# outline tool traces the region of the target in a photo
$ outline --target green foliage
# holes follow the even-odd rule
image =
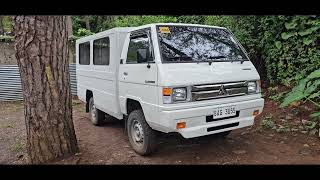
[[[316,70],[310,74],[305,78],[301,80],[297,86],[293,88],[291,92],[287,94],[282,104],[280,105],[283,107],[287,106],[292,103],[295,102],[303,100],[305,101],[309,101],[316,105],[319,109],[318,112],[313,113],[309,116],[312,118],[320,118],[320,106],[319,102],[320,92],[320,69]]]
[[[15,41],[14,40],[14,36],[6,36],[8,35],[4,36],[0,35],[0,41],[9,42]]]
[[[283,107],[287,106],[292,103],[303,99],[310,100],[314,99],[319,97],[319,90],[318,88],[320,84],[320,70],[317,70],[313,72],[304,79],[300,80],[299,84],[295,87],[294,87],[290,93],[289,92],[281,105]],[[316,102],[316,105],[320,107],[320,104],[319,106]]]
[[[274,43],[269,44],[267,39],[263,38],[262,43],[266,42],[264,46],[265,52],[262,54],[265,54],[266,65],[268,74],[268,79],[273,83],[280,83],[289,87],[305,77],[309,73],[320,67],[320,61],[318,61],[320,57],[319,42],[320,17],[304,16],[294,16],[290,17],[272,16],[270,20],[274,21],[276,25],[269,28],[274,29],[264,33],[269,33],[273,36],[268,38],[273,39]]]
[[[306,130],[311,130],[315,128],[316,128],[317,124],[317,121],[311,121],[305,126]]]
[[[271,94],[268,98],[272,100],[277,102],[281,102],[284,97],[284,96],[286,92],[280,92],[280,93],[272,95]]]
[[[13,25],[12,20],[10,16],[4,16],[2,20],[4,32],[8,32],[6,33],[12,32],[13,28]]]
[[[320,51],[319,44],[320,16],[240,16],[207,16],[206,24],[218,25],[226,27],[233,31],[236,36],[246,49],[248,52],[250,57],[257,69],[262,73],[264,69],[266,70],[267,80],[273,84],[282,84],[290,87],[305,77],[309,73],[320,67]]]
[[[272,117],[268,116],[266,117],[261,121],[261,125],[263,128],[270,129],[274,127],[276,125],[272,119]]]
[[[318,112],[312,113],[310,116],[310,117],[315,118],[320,117],[320,111]]]
[[[73,35],[77,37],[81,37],[90,35],[95,34],[91,32],[91,31],[84,28],[79,28],[78,31]]]

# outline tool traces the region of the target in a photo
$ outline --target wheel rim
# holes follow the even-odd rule
[[[92,121],[95,121],[96,119],[96,108],[94,104],[93,104],[91,108],[91,113]]]
[[[133,122],[131,126],[131,136],[134,143],[139,146],[142,146],[144,141],[144,134],[142,126],[140,122],[136,120],[133,120]]]

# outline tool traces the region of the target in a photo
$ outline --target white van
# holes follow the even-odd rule
[[[115,28],[93,35],[82,38],[76,41],[77,84],[78,98],[86,103],[86,111],[90,112],[92,123],[97,126],[104,120],[106,113],[120,120],[125,120],[130,143],[134,150],[141,155],[151,154],[156,149],[158,132],[168,133],[173,132],[179,133],[185,138],[190,138],[213,134],[226,135],[232,130],[253,125],[255,116],[262,112],[265,100],[261,97],[260,76],[251,62],[246,52],[230,31],[226,28],[213,26],[190,24],[158,23],[137,27]]]

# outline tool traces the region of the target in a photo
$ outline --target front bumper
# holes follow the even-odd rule
[[[175,110],[164,110],[160,112],[158,116],[160,124],[156,124],[152,123],[152,126],[156,126],[154,128],[164,132],[177,132],[181,134],[184,138],[190,138],[202,136],[231,130],[249,126],[253,125],[254,121],[254,116],[252,115],[254,110],[259,110],[260,114],[262,112],[264,104],[264,99],[260,98],[257,99],[237,102],[215,105],[183,109]],[[231,118],[208,122],[206,120],[207,116],[212,115],[214,108],[221,107],[225,106],[236,106],[236,111],[240,111],[238,117]],[[177,122],[186,122],[186,128],[180,129],[176,129]],[[231,123],[232,127],[229,126]]]

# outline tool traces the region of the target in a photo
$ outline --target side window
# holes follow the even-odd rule
[[[106,37],[101,39],[95,40],[94,39],[93,46],[93,64],[96,65],[109,65],[110,57],[110,42],[109,37]]]
[[[141,34],[138,36],[132,36],[130,39],[129,47],[128,50],[126,63],[129,64],[139,63],[143,63],[147,62],[147,60],[152,58],[151,55],[149,41],[147,34]],[[146,56],[143,56],[144,55]]]
[[[90,63],[90,42],[87,42],[79,44],[79,64],[84,65],[89,65]]]

